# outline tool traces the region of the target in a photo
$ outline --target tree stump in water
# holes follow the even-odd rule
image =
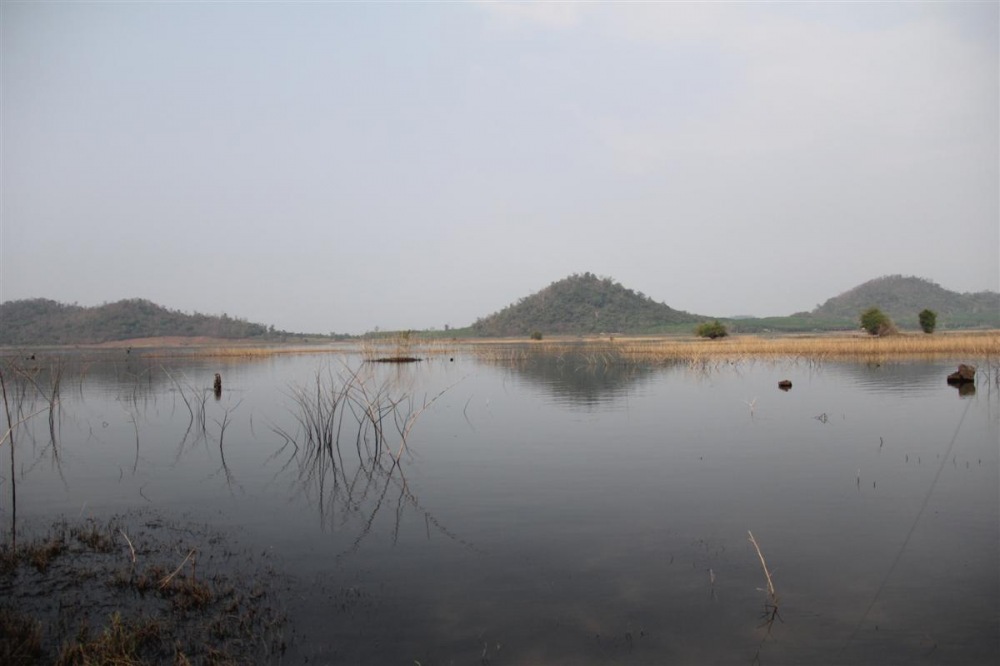
[[[957,371],[947,376],[947,382],[954,385],[974,382],[975,378],[976,368],[965,364],[960,364]]]

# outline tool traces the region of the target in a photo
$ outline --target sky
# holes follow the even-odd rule
[[[896,3],[512,3],[4,2],[0,8],[2,59],[0,178],[0,301],[41,297],[85,306],[141,297],[176,310],[233,316],[291,331],[317,333],[462,327],[573,273],[595,272],[678,309],[713,316],[793,314],[884,274],[916,275],[960,293],[1000,289],[1000,2]]]

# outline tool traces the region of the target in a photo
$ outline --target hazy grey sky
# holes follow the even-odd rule
[[[479,3],[22,3],[2,2],[2,227],[0,231],[0,300],[42,297],[87,305],[139,296],[179,310],[234,315],[286,329],[311,332],[463,326],[576,271],[608,276],[675,308],[708,315],[791,314],[883,274],[919,275],[956,291],[1000,290],[1000,60],[998,3],[819,3],[503,4]]]

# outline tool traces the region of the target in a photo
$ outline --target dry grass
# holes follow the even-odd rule
[[[501,362],[515,362],[539,353],[555,355],[576,354],[603,362],[625,362],[654,363],[676,361],[692,362],[757,358],[801,358],[817,360],[832,359],[875,361],[893,358],[930,358],[981,359],[991,365],[1000,363],[1000,331],[939,332],[932,335],[908,332],[884,337],[874,337],[861,332],[763,336],[752,335],[734,336],[712,340],[688,336],[637,336],[603,337],[555,336],[539,341],[524,339],[441,339],[407,339],[407,356],[428,357],[470,352],[482,360]],[[371,359],[390,351],[394,354],[399,346],[396,338],[310,345],[294,344],[169,345],[141,350],[142,357],[150,358],[200,357],[226,359],[236,362],[285,355],[328,353],[337,354],[358,354]]]
[[[29,564],[39,572],[44,573],[54,559],[66,552],[68,547],[65,535],[60,533],[47,539],[13,547],[9,544],[0,544],[0,575],[6,575],[14,571],[23,563]]]
[[[416,339],[408,341],[396,336],[383,339],[364,338],[356,341],[309,345],[293,344],[275,344],[263,345],[245,344],[193,346],[168,346],[141,351],[142,358],[215,358],[237,362],[289,355],[340,354],[359,354],[368,361],[384,357],[425,357],[447,355],[466,348],[471,341],[467,340]]]
[[[32,664],[41,662],[42,650],[42,626],[40,622],[13,609],[0,608],[0,663],[9,664]]]
[[[103,628],[100,633],[93,635],[86,625],[82,627],[75,640],[64,645],[55,661],[58,666],[83,666],[111,664],[134,665],[149,663],[142,655],[148,645],[156,645],[160,639],[161,627],[156,621],[147,619],[124,619],[116,612],[111,615],[108,625]]]
[[[192,346],[174,347],[165,347],[142,352],[142,358],[209,358],[230,359],[237,361],[264,359],[280,355],[298,355],[324,353],[349,353],[358,351],[358,346],[339,343],[325,345],[242,345],[236,344],[224,346],[212,346],[196,347]]]
[[[711,340],[690,336],[645,336],[599,337],[556,336],[540,341],[524,339],[441,339],[413,341],[409,354],[422,358],[470,353],[480,360],[500,364],[518,363],[540,354],[555,356],[571,356],[586,365],[687,363],[697,365],[764,359],[774,360],[785,359],[814,361],[837,360],[880,363],[895,360],[919,359],[952,360],[980,365],[990,376],[1000,370],[1000,331],[941,332],[930,335],[919,333],[906,333],[876,338],[861,332],[766,336],[748,335]],[[361,354],[367,358],[376,356],[380,346],[361,341],[318,346],[288,346],[244,347],[165,350],[164,355],[182,354],[218,358],[235,362],[266,358],[278,354]]]
[[[603,362],[609,361],[657,363],[674,361],[691,362],[761,358],[799,358],[817,360],[831,359],[878,361],[895,358],[935,358],[978,359],[992,365],[1000,362],[1000,331],[925,334],[902,334],[884,337],[875,337],[860,333],[766,337],[754,336],[736,336],[713,340],[685,337],[560,338],[539,342],[485,341],[471,343],[471,347],[479,357],[489,360],[518,360],[534,353],[573,354]]]
[[[926,335],[922,334],[904,334],[885,337],[873,337],[866,334],[846,335],[829,335],[817,337],[791,336],[768,338],[753,336],[741,336],[716,340],[674,340],[644,345],[627,342],[620,343],[623,354],[631,357],[650,355],[655,358],[697,359],[704,357],[738,358],[743,357],[802,357],[819,359],[832,358],[871,360],[886,357],[957,357],[1000,358],[1000,332]]]

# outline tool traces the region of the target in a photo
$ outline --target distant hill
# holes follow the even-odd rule
[[[623,333],[636,333],[656,331],[676,324],[692,324],[705,318],[676,310],[625,287],[609,278],[600,278],[590,273],[576,274],[551,284],[544,289],[474,323],[471,328],[474,334],[487,337],[526,336],[536,331],[546,334]]]
[[[943,328],[982,327],[1000,328],[1000,294],[995,292],[959,293],[948,290],[927,279],[894,275],[873,279],[828,300],[809,314],[817,319],[830,320],[842,319],[856,323],[861,312],[871,307],[877,307],[890,316],[897,325],[906,328],[918,328],[918,313],[925,308],[935,311],[938,316],[938,326]]]
[[[203,336],[233,339],[262,338],[283,333],[263,325],[229,317],[182,313],[164,308],[147,300],[133,299],[92,307],[62,304],[48,299],[31,299],[0,303],[0,345],[16,346],[27,345],[85,344],[145,337],[176,336],[190,337]]]

